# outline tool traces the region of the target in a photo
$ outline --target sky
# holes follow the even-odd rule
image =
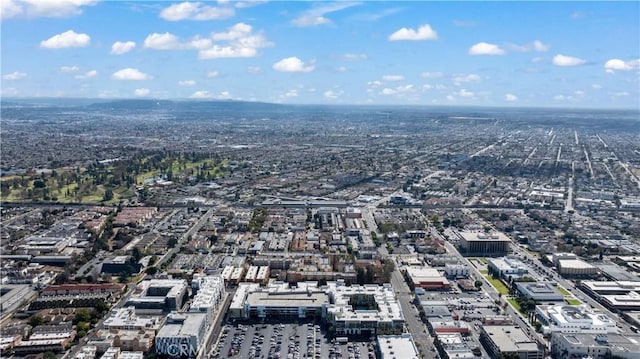
[[[168,99],[227,99],[299,104],[459,105],[594,108],[640,108],[640,2],[521,2],[335,1],[221,1],[213,2],[58,0],[0,0],[2,97],[141,98]]]

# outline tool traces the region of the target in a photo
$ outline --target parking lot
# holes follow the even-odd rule
[[[255,359],[294,359],[309,358],[322,359],[326,358],[335,359],[375,359],[375,343],[370,341],[347,342],[343,339],[328,341],[324,329],[317,323],[310,322],[306,323],[227,324],[223,326],[218,343],[210,354],[209,358],[229,358],[233,357]]]

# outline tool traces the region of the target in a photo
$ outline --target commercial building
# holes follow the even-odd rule
[[[495,257],[507,255],[509,252],[511,241],[507,236],[500,232],[494,232],[488,233],[477,231],[459,231],[458,235],[460,239],[460,245],[461,253],[467,256],[476,256]]]
[[[402,358],[403,359],[419,359],[420,356],[412,336],[411,334],[406,333],[399,335],[381,335],[377,336],[377,349],[379,354],[379,358],[384,359]]]
[[[480,347],[471,347],[469,341],[465,340],[460,333],[443,333],[438,335],[438,341],[436,344],[441,357],[444,358],[467,359],[475,358],[477,357],[474,352],[481,355]]]
[[[130,274],[136,274],[140,272],[143,266],[139,263],[133,262],[130,260],[131,256],[118,256],[104,261],[101,268],[101,273],[105,273],[109,274],[118,275],[123,273]]]
[[[111,311],[108,318],[104,320],[103,326],[110,331],[119,330],[134,330],[138,331],[151,330],[156,331],[159,329],[160,325],[159,321],[157,317],[140,317],[135,314],[135,308],[131,306],[132,307],[115,308]]]
[[[564,296],[560,293],[557,290],[554,286],[549,283],[544,282],[516,282],[516,287],[519,293],[520,293],[527,298],[531,299],[537,302],[560,302],[564,301]]]
[[[326,286],[320,287],[317,282],[300,282],[297,286],[293,287],[284,282],[275,282],[266,287],[261,287],[255,283],[240,283],[229,307],[229,317],[234,318],[264,318],[279,317],[302,318],[316,318],[332,325],[335,329],[336,335],[351,335],[392,334],[401,333],[404,323],[404,318],[400,305],[397,301],[392,287],[388,284],[382,285],[347,286],[343,281],[329,282]]]
[[[490,274],[494,273],[501,278],[508,280],[512,279],[519,278],[528,274],[529,270],[528,266],[521,261],[516,257],[510,256],[500,258],[489,258],[487,267]]]
[[[317,282],[301,282],[295,287],[291,287],[287,282],[276,282],[264,288],[256,284],[240,283],[229,309],[230,317],[249,318],[285,317],[302,318],[322,318],[327,305],[330,301],[325,289],[318,287]]]
[[[192,300],[189,310],[191,312],[202,312],[207,314],[207,328],[213,320],[213,315],[215,311],[224,298],[225,291],[224,278],[220,275],[212,276],[196,275],[192,281],[192,290],[196,293]]]
[[[600,334],[613,333],[617,332],[616,322],[611,318],[603,314],[590,311],[586,306],[556,305],[551,306],[543,305],[538,305],[535,310],[536,316],[543,326],[544,333],[581,333]]]
[[[573,253],[568,253],[565,252],[561,253],[556,253],[552,254],[552,261],[553,265],[557,267],[559,265],[559,261],[562,260],[569,260],[578,259],[577,255]]]
[[[560,275],[568,277],[590,277],[598,274],[598,268],[580,259],[562,259],[558,261],[557,271]]]
[[[167,355],[171,357],[190,358],[195,358],[200,348],[204,347],[204,343],[206,328],[206,314],[202,313],[182,313],[172,312],[167,317],[167,322],[160,330],[155,338],[155,350],[158,355]]]
[[[553,333],[551,339],[551,356],[554,358],[615,358],[636,359],[640,358],[640,336],[636,336],[632,338],[613,333],[596,335],[585,333]]]
[[[139,282],[125,306],[133,306],[138,310],[172,311],[181,309],[186,301],[188,296],[188,286],[186,280],[182,279],[153,279]]]
[[[530,338],[518,327],[510,325],[500,325],[496,326],[488,325],[481,326],[480,340],[489,355],[493,358],[500,358],[509,355],[514,355],[522,359],[542,359],[544,354],[543,350],[538,344]]]
[[[601,282],[595,281],[582,281],[580,285],[583,290],[590,295],[596,298],[603,304],[611,309],[624,310],[640,310],[640,282],[626,281],[605,281]]]
[[[444,271],[447,278],[452,278],[456,279],[463,278],[468,278],[469,276],[469,269],[466,265],[462,264],[452,264],[447,263],[445,266]]]
[[[415,288],[421,288],[427,290],[448,290],[451,286],[450,282],[439,273],[437,269],[423,266],[422,267],[412,266],[406,266],[404,269],[406,276]]]
[[[402,332],[404,325],[404,316],[400,304],[397,300],[393,288],[390,284],[378,285],[359,285],[347,286],[341,281],[327,283],[329,296],[331,304],[327,308],[325,321],[333,325],[337,335],[361,335],[384,334],[398,334]]]

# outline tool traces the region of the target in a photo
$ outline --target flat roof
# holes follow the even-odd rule
[[[595,269],[596,267],[580,259],[560,259],[559,262],[559,266],[562,268],[583,269]]]
[[[390,358],[415,359],[419,359],[420,357],[412,337],[411,334],[403,334],[401,335],[381,335],[377,336],[378,345],[383,359]]]
[[[489,242],[493,241],[508,242],[512,242],[506,235],[501,232],[493,231],[489,233],[482,231],[458,231],[459,235],[467,242]]]
[[[496,325],[498,326],[482,326],[482,330],[486,332],[489,338],[494,342],[501,352],[524,352],[539,351],[537,343],[527,336],[521,329],[510,325],[502,326]]]
[[[325,292],[319,291],[298,291],[300,290],[287,293],[279,293],[264,291],[253,291],[247,295],[246,300],[251,306],[280,307],[318,307],[323,305],[329,303],[329,297]]]
[[[180,319],[180,321],[174,322],[168,322],[161,328],[156,337],[164,337],[199,336],[199,333],[206,319],[207,315],[206,313],[193,313],[171,313],[168,318]]]

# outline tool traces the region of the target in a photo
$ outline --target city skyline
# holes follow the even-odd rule
[[[2,2],[2,97],[26,97],[204,99],[226,99],[298,104],[446,105],[602,108],[638,108],[640,104],[639,82],[640,78],[640,5],[636,2],[485,3],[473,2],[231,2],[138,2],[81,0],[36,2],[11,0]]]

